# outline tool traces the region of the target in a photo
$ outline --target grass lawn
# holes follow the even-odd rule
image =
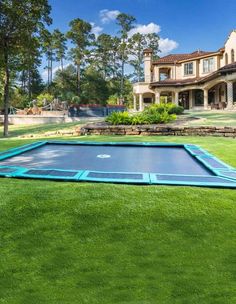
[[[236,228],[236,190],[184,187],[115,185],[111,184],[79,183],[6,179],[0,179],[0,244],[1,248],[0,261],[0,303],[15,304],[73,303],[106,304],[117,303],[144,304],[236,304],[235,260],[236,256],[235,232]],[[104,141],[153,141],[186,142],[200,145],[226,162],[236,167],[236,141],[232,139],[207,137],[114,137],[91,137],[74,138],[74,139]],[[0,139],[0,151],[32,141],[12,138],[8,140]]]
[[[188,115],[195,117],[201,118],[202,119],[192,121],[187,123],[190,126],[202,126],[200,125],[207,126],[217,126],[221,127],[225,126],[230,127],[236,127],[236,112],[234,111],[231,112],[227,111],[190,111],[192,112],[188,112]]]
[[[35,134],[39,135],[43,133],[48,132],[60,130],[67,130],[74,129],[75,126],[82,124],[86,124],[90,122],[93,122],[103,120],[100,118],[101,119],[87,118],[83,118],[79,121],[67,123],[62,123],[58,124],[58,123],[51,124],[21,125],[9,125],[9,133],[11,138],[13,137],[17,137],[28,134]],[[0,125],[0,138],[3,138],[3,125]]]
[[[9,128],[10,137],[14,137],[21,136],[27,134],[39,134],[43,132],[53,131],[66,129],[70,129],[79,124],[81,122],[74,122],[72,123],[52,124],[29,125],[17,125],[19,126],[14,125],[10,125]],[[0,138],[4,137],[3,136],[3,126],[0,126]]]

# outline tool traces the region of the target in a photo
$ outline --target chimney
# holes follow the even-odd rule
[[[153,50],[151,49],[145,49],[144,52],[144,73],[145,83],[150,83],[151,81],[151,70],[152,62]]]

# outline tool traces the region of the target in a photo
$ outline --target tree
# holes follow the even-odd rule
[[[40,44],[38,37],[32,37],[30,32],[29,34],[28,32],[28,39],[25,46],[22,50],[21,54],[19,56],[19,64],[20,76],[21,86],[22,92],[27,93],[28,97],[28,102],[31,100],[34,89],[32,87],[32,83],[33,85],[35,75],[39,73],[37,69],[41,63],[41,59],[40,57],[41,55],[39,50]]]
[[[133,66],[134,70],[134,80],[140,82],[143,78],[144,74],[143,67],[143,53],[146,48],[150,48],[152,49],[154,54],[157,54],[159,51],[159,37],[156,33],[150,34],[144,34],[136,33],[130,38],[129,39],[129,47],[131,58],[128,62]]]
[[[124,81],[125,65],[127,63],[128,59],[128,34],[130,30],[134,27],[134,22],[136,21],[135,17],[132,16],[127,14],[121,13],[116,18],[117,23],[120,27],[120,36],[121,34],[120,40],[121,38],[119,50],[120,52],[121,67],[121,71],[120,90],[120,97],[123,102]]]
[[[62,99],[66,99],[69,93],[70,96],[75,96],[77,93],[77,71],[74,65],[70,65],[68,66],[62,70],[58,70],[55,74],[54,81],[55,88],[54,93],[58,96],[56,97],[61,97]]]
[[[150,33],[150,34],[145,35],[145,40],[146,38],[147,47],[145,48],[149,48],[152,49],[153,53],[153,56],[159,58],[158,54],[160,51],[159,46],[159,42],[160,38],[158,34],[154,33]]]
[[[18,1],[10,0],[2,0],[0,3],[0,59],[1,67],[4,72],[3,96],[4,110],[4,136],[8,136],[8,121],[10,80],[12,72],[16,71],[19,65],[19,57],[27,48],[30,37],[32,38],[38,35],[40,30],[47,24],[49,25],[52,22],[49,16],[51,8],[47,0],[39,0],[35,1],[31,0]]]
[[[100,73],[91,66],[84,71],[82,81],[81,87],[82,91],[81,97],[81,101],[85,103],[92,103],[105,105],[109,96],[109,92],[107,84],[107,82]]]
[[[94,67],[96,69],[102,74],[104,79],[108,79],[116,74],[116,72],[119,68],[118,59],[118,38],[107,34],[102,34],[97,37],[95,44],[95,49],[93,50],[93,54],[92,58],[91,63]]]
[[[53,48],[55,52],[55,57],[56,61],[60,62],[62,72],[64,68],[64,61],[67,48],[66,43],[67,40],[64,34],[57,29],[56,28],[52,34],[53,46]]]
[[[81,65],[85,63],[86,58],[88,54],[88,47],[91,46],[94,41],[95,37],[91,32],[92,28],[91,24],[85,21],[78,18],[73,20],[69,23],[70,29],[67,33],[67,38],[71,40],[75,47],[71,49],[71,56],[77,68],[77,93],[79,97],[81,90],[80,86],[81,82]]]
[[[52,68],[54,57],[53,57],[54,55],[53,50],[54,52],[53,45],[53,38],[51,33],[47,29],[43,29],[41,32],[41,39],[42,49],[46,56],[47,64],[48,65],[44,68],[47,69],[47,88],[49,91],[49,87],[52,82],[52,76],[53,78],[52,72]]]

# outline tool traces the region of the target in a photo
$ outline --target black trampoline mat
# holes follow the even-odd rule
[[[85,145],[55,144],[47,144],[34,149],[12,157],[0,162],[0,165],[7,166],[14,166],[26,168],[49,169],[78,170],[100,171],[107,172],[131,172],[135,173],[142,172],[148,173],[171,174],[196,175],[214,175],[183,148],[185,147],[159,146],[148,147],[142,146],[133,146]]]

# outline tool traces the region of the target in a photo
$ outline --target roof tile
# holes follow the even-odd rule
[[[216,53],[217,52],[211,52],[199,51],[200,50],[187,54],[171,54],[163,57],[155,61],[153,61],[153,64],[170,63],[174,63],[179,61],[191,59],[201,57],[205,55],[208,55]]]

